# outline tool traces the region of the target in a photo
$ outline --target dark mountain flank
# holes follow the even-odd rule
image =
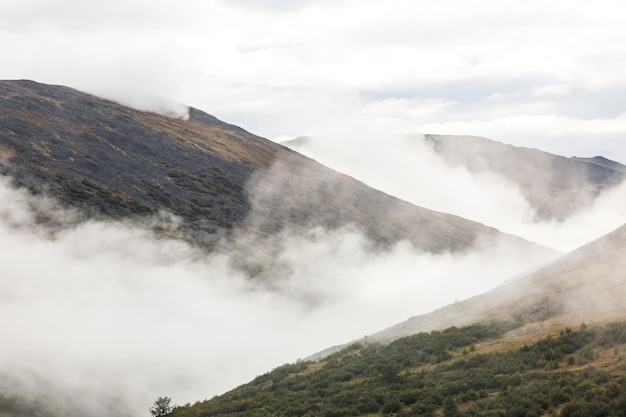
[[[0,151],[4,156],[0,166],[3,174],[11,176],[17,185],[26,187],[32,191],[49,193],[65,205],[78,208],[87,216],[118,218],[130,216],[154,214],[161,210],[167,210],[183,218],[188,226],[186,230],[213,233],[221,228],[229,228],[242,221],[249,209],[244,188],[246,182],[255,170],[270,167],[275,157],[276,149],[267,143],[237,127],[229,125],[195,109],[190,109],[190,119],[185,121],[138,111],[64,87],[44,85],[28,81],[0,82]]]
[[[536,211],[537,218],[541,220],[564,220],[580,208],[590,205],[601,192],[619,184],[626,178],[626,166],[599,156],[591,158],[572,157],[568,158],[529,148],[512,146],[480,137],[466,136],[426,135],[425,139],[432,144],[434,150],[450,164],[466,166],[471,172],[491,171],[501,175],[518,186],[522,194]]]
[[[170,118],[160,115],[136,110],[65,87],[39,84],[31,81],[1,81],[0,86],[0,174],[11,177],[14,184],[28,189],[32,193],[52,196],[64,207],[76,209],[82,218],[118,219],[143,218],[165,212],[172,213],[181,219],[183,225],[171,231],[196,244],[211,245],[220,237],[237,229],[251,230],[264,235],[275,233],[287,227],[306,227],[323,226],[330,229],[352,224],[380,245],[387,245],[405,239],[422,249],[430,251],[463,250],[480,238],[494,238],[502,235],[496,230],[458,217],[420,208],[370,188],[353,178],[340,174],[280,145],[223,122],[197,109],[190,108],[188,120]]]

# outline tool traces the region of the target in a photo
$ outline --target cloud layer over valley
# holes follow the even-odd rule
[[[597,2],[549,0],[518,2],[444,0],[428,4],[406,0],[340,0],[336,1],[116,0],[93,2],[73,0],[4,0],[0,17],[0,34],[4,56],[0,79],[25,79],[70,86],[141,109],[186,119],[190,105],[276,142],[306,135],[316,140],[297,149],[328,166],[384,192],[429,209],[460,215],[565,253],[626,223],[626,183],[602,194],[593,204],[562,222],[536,221],[535,212],[517,189],[502,177],[447,164],[418,139],[417,134],[457,134],[481,136],[519,146],[530,146],[564,156],[603,156],[626,164],[626,108],[621,98],[626,90],[626,5],[616,0]],[[478,241],[472,249],[458,253],[423,254],[404,241],[384,251],[376,249],[361,232],[349,225],[336,229],[285,230],[270,241],[240,231],[210,254],[183,242],[155,236],[149,227],[152,218],[132,223],[82,222],[44,197],[32,197],[0,180],[0,392],[22,394],[47,402],[72,416],[116,417],[145,415],[157,396],[170,396],[180,404],[212,397],[284,363],[385,328],[420,313],[487,291],[508,279],[545,264],[556,255],[513,241]],[[244,271],[250,253],[268,269],[251,279]],[[39,224],[42,216],[54,223],[52,229]],[[264,207],[253,207],[253,214],[262,215]]]
[[[489,170],[470,172],[466,166],[448,164],[420,135],[392,135],[365,121],[357,123],[350,121],[334,125],[318,131],[319,135],[306,140],[287,142],[288,146],[328,166],[358,179],[373,187],[419,206],[457,215],[497,228],[503,232],[515,235],[562,252],[570,251],[615,229],[626,222],[626,183],[606,190],[590,205],[582,208],[563,221],[537,219],[535,210],[524,197],[517,186],[502,176]],[[532,182],[533,178],[523,179]]]
[[[358,231],[349,228],[333,231],[314,229],[303,235],[285,231],[274,250],[279,263],[288,270],[272,279],[249,279],[238,270],[227,245],[211,255],[175,240],[159,239],[140,226],[118,223],[88,222],[50,233],[35,224],[33,207],[49,203],[12,189],[3,180],[0,184],[0,320],[4,340],[11,341],[0,346],[0,370],[7,389],[45,399],[51,396],[86,415],[141,415],[158,395],[169,395],[178,403],[202,399],[225,391],[279,365],[381,329],[419,313],[488,290],[504,280],[546,260],[546,254],[502,242],[479,242],[473,250],[459,255],[420,253],[404,242],[385,252],[375,252]]]

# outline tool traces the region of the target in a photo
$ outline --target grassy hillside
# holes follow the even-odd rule
[[[521,341],[515,348],[501,342],[504,335],[522,323],[518,321],[486,323],[405,337],[387,345],[353,345],[319,362],[300,362],[280,367],[212,400],[175,408],[171,415],[177,417],[240,416],[370,416],[376,415],[461,417],[466,416],[624,416],[626,412],[626,361],[622,358],[626,352],[626,323],[612,323],[602,327],[591,328],[583,323],[576,329],[566,328],[535,341]]]

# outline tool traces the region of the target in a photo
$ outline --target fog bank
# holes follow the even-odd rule
[[[315,228],[303,234],[284,231],[277,256],[290,273],[270,282],[249,279],[236,269],[227,247],[211,255],[178,241],[163,239],[136,225],[110,222],[87,222],[49,234],[34,226],[32,207],[42,202],[10,188],[0,181],[0,327],[7,342],[0,345],[0,372],[6,390],[53,402],[87,416],[147,415],[147,409],[157,396],[170,395],[177,404],[210,398],[284,363],[291,362],[338,343],[361,337],[415,315],[487,290],[531,266],[545,262],[546,258],[501,242],[485,242],[463,255],[419,253],[405,242],[385,252],[372,252],[366,239],[353,228],[331,231]]]
[[[290,147],[338,171],[354,177],[375,188],[422,207],[453,214],[497,228],[501,231],[518,236],[564,253],[574,249],[609,232],[626,223],[626,183],[606,191],[589,206],[580,210],[564,221],[537,221],[534,210],[514,183],[493,171],[471,172],[463,166],[449,164],[426,143],[421,135],[396,135],[394,127],[361,120],[362,124],[351,121],[315,132],[312,139],[288,143]]]

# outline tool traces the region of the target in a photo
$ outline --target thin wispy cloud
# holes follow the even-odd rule
[[[346,120],[318,131],[316,136],[304,142],[287,144],[294,149],[344,173],[355,177],[373,187],[422,207],[453,214],[497,228],[503,232],[522,237],[528,240],[564,253],[570,251],[615,229],[626,222],[626,183],[606,190],[592,204],[586,205],[565,220],[539,220],[536,211],[523,195],[517,185],[501,175],[490,170],[471,172],[466,166],[449,164],[419,135],[391,135],[375,121],[362,119],[358,120]]]
[[[10,188],[2,180],[0,190],[0,230],[0,323],[6,343],[0,345],[0,390],[50,402],[49,407],[66,407],[82,415],[105,416],[141,415],[157,396],[169,395],[178,403],[192,402],[221,393],[277,366],[304,357],[331,346],[370,334],[412,316],[491,289],[504,280],[551,259],[553,255],[512,241],[483,241],[464,253],[423,254],[404,241],[385,251],[375,251],[365,237],[355,229],[290,231],[268,242],[239,235],[236,248],[231,240],[210,255],[179,241],[160,238],[138,225],[112,222],[86,222],[48,234],[36,226],[33,211],[42,201]],[[236,266],[246,243],[251,253],[271,253],[281,272],[252,279]]]

